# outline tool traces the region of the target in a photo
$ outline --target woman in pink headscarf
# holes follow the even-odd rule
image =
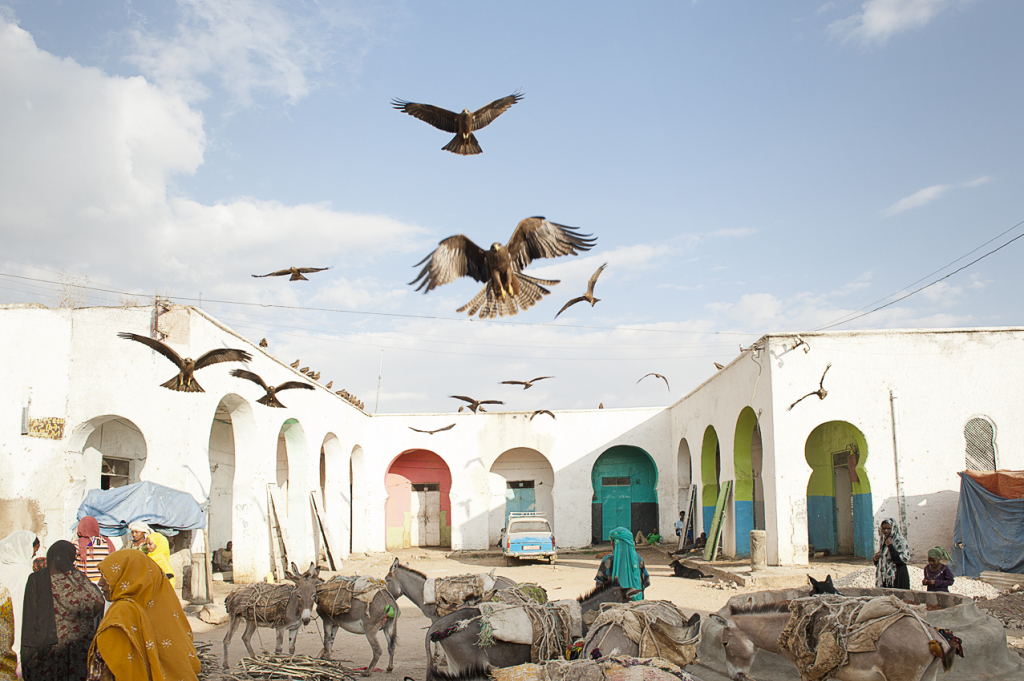
[[[102,560],[115,551],[114,547],[110,539],[101,536],[98,521],[92,516],[85,516],[78,522],[77,535],[78,556],[74,566],[84,573],[93,584],[98,583],[101,575],[97,567]]]

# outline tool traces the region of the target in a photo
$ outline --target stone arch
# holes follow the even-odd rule
[[[92,418],[74,429],[70,442],[70,450],[82,452],[85,471],[85,489],[107,489],[141,481],[148,454],[147,443],[141,429],[129,419],[116,415],[105,415]]]
[[[274,507],[281,525],[287,528],[288,540],[286,565],[293,561],[300,565],[307,565],[313,558],[309,539],[311,535],[311,520],[309,510],[307,479],[307,458],[308,448],[304,430],[298,420],[289,417],[282,425],[278,434],[277,457],[277,498],[283,508]]]
[[[243,536],[243,528],[248,518],[238,518],[235,500],[246,496],[245,485],[238,480],[236,474],[236,452],[255,452],[255,421],[252,407],[248,401],[236,394],[227,394],[218,403],[212,420],[208,448],[210,479],[208,491],[209,507],[207,516],[210,551],[225,547],[228,541],[233,542],[235,555],[250,555],[252,551],[251,539]]]
[[[690,489],[693,483],[692,478],[692,463],[690,449],[688,442],[686,438],[682,438],[679,443],[677,451],[677,510],[681,512],[688,512],[690,509],[686,506],[689,499]],[[688,518],[687,522],[690,524],[694,522],[692,518]]]
[[[368,500],[369,496],[369,481],[366,458],[363,448],[358,444],[353,447],[349,464],[349,493],[350,505],[349,509],[350,547],[351,552],[365,553],[368,549],[369,523],[367,515],[369,510]]]
[[[642,531],[645,535],[659,527],[658,503],[657,492],[658,470],[653,458],[644,450],[636,446],[618,445],[610,448],[599,456],[592,469],[592,485],[594,492],[592,514],[592,536],[595,542],[607,541],[609,532],[618,526],[628,527],[632,533]]]
[[[807,519],[809,544],[816,549],[828,549],[832,555],[850,554],[866,558],[873,555],[874,526],[870,482],[865,466],[868,450],[865,437],[858,428],[845,421],[831,421],[819,425],[809,434],[805,443],[805,458],[812,469],[807,486]]]
[[[348,499],[350,491],[347,479],[349,472],[345,466],[345,457],[339,438],[332,432],[328,432],[321,443],[319,462],[319,492],[317,503],[320,513],[320,519],[328,538],[329,547],[336,564],[349,551],[338,542],[340,537],[347,536],[348,523],[339,522],[348,514]],[[314,526],[314,535],[319,537],[319,528]]]
[[[734,517],[736,556],[745,557],[750,555],[750,529],[764,529],[764,505],[763,482],[761,478],[762,447],[758,417],[750,406],[743,409],[737,419],[734,441]]]
[[[385,477],[387,496],[385,505],[386,539],[386,548],[399,548],[415,546],[451,546],[451,472],[446,462],[437,454],[429,450],[413,449],[401,453],[389,465]]]
[[[718,497],[721,468],[721,454],[718,436],[714,426],[709,425],[705,430],[702,442],[701,455],[701,496],[703,529],[706,533],[711,526]]]
[[[554,504],[553,497],[554,473],[550,461],[540,452],[531,448],[517,447],[504,451],[492,464],[488,475],[490,492],[488,531],[489,545],[496,545],[509,512],[525,511],[544,512],[554,528]]]

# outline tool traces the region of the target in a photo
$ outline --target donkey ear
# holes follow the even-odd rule
[[[298,567],[294,561],[293,560],[290,564],[292,572],[297,575],[302,573],[300,572],[302,572]]]
[[[826,576],[825,584],[826,583],[829,587],[833,586],[833,581],[830,574]]]
[[[816,586],[820,583],[811,576],[809,574],[808,577],[809,581],[812,586]]]
[[[496,576],[496,568],[495,568],[491,570],[489,574],[490,577],[493,578]]]
[[[707,616],[711,619],[726,627],[735,626],[731,621],[723,617],[716,613],[711,613]]]

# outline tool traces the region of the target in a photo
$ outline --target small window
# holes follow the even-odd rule
[[[440,491],[440,487],[439,483],[412,483],[412,490],[418,492],[423,492]]]
[[[529,480],[527,481],[507,481],[506,484],[508,489],[534,489],[534,480]]]
[[[966,445],[965,459],[967,470],[990,471],[996,471],[995,440],[994,424],[985,418],[971,418],[965,426],[964,433]]]
[[[122,459],[110,457],[103,457],[101,467],[101,489],[106,490],[125,486],[129,483],[130,477],[131,461],[127,459]]]
[[[629,477],[603,477],[602,480],[602,486],[630,486],[631,482]]]

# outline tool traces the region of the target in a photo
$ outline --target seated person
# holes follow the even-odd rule
[[[233,544],[230,540],[223,549],[218,549],[213,553],[212,562],[213,572],[228,572],[232,571],[232,561],[233,553],[232,548]]]

